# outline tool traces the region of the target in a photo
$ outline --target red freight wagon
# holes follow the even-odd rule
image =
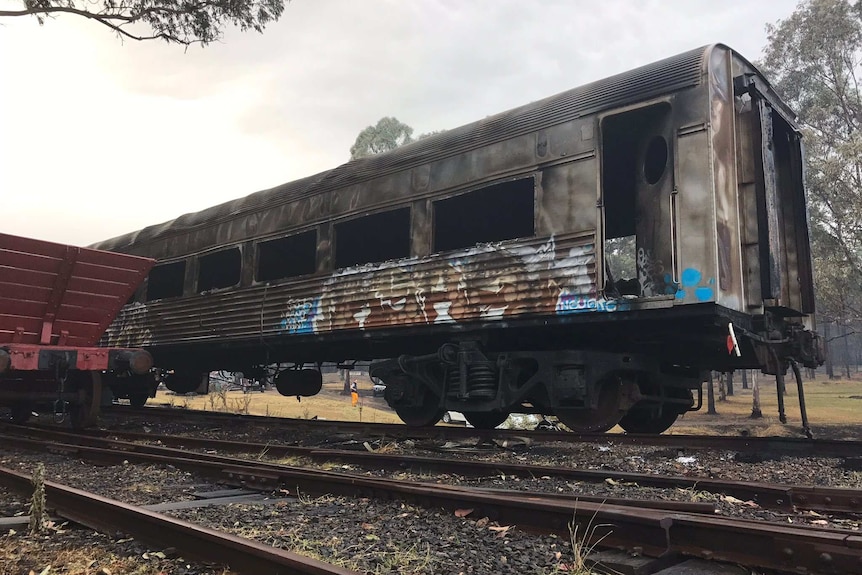
[[[152,356],[142,349],[96,347],[100,337],[146,276],[155,261],[151,259],[0,234],[0,405],[11,408],[13,421],[24,422],[34,409],[49,407],[58,415],[68,415],[74,428],[83,427],[93,422],[103,399],[112,396],[129,398],[133,404],[142,405],[155,389],[156,384],[151,374]]]

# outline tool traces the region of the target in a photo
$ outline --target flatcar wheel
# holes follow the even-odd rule
[[[149,393],[133,393],[129,395],[129,399],[131,407],[138,409],[143,408],[147,401],[149,397]]]
[[[464,415],[467,421],[476,429],[494,429],[508,418],[508,413],[490,412],[465,412]]]
[[[28,403],[17,403],[10,406],[11,416],[12,422],[19,425],[27,422],[32,414],[32,406]]]
[[[619,422],[623,415],[619,407],[621,391],[619,381],[604,382],[600,388],[597,408],[593,410],[560,408],[555,409],[554,413],[563,424],[575,433],[602,433],[612,428]]]
[[[628,433],[645,434],[659,434],[667,430],[677,420],[679,413],[670,409],[669,407],[665,407],[659,416],[654,410],[636,409],[632,409],[619,421],[619,425]]]
[[[70,413],[70,420],[73,429],[82,429],[94,424],[98,416],[101,400],[102,389],[101,374],[95,371],[90,372],[80,372],[81,380],[80,384],[84,391],[80,402],[71,406]]]

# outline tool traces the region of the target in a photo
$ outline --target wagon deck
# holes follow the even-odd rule
[[[147,375],[152,365],[152,357],[142,349],[108,348],[96,347],[100,337],[152,267],[154,260],[145,258],[76,247],[0,233],[0,385],[0,403],[12,407],[13,419],[24,421],[37,405],[53,404],[55,413],[65,414],[68,406],[72,406],[73,425],[82,426],[92,421],[102,397],[102,374],[106,375],[108,384],[116,393],[118,389],[138,391],[149,386]]]
[[[0,343],[94,347],[102,334],[147,274],[154,263],[152,259],[54,243],[4,234],[0,234]]]

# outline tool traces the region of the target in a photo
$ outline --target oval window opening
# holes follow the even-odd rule
[[[661,178],[664,173],[668,158],[668,153],[666,141],[662,136],[655,136],[650,141],[647,147],[644,162],[643,170],[646,181],[651,185],[657,183]]]

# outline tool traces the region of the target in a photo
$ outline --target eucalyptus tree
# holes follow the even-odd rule
[[[838,334],[828,333],[827,339],[839,339],[848,376],[850,352],[847,338],[862,316],[862,173],[862,13],[862,0],[803,0],[789,17],[767,26],[768,40],[761,65],[781,95],[797,112],[806,147],[807,167],[806,179],[812,228],[811,233],[819,317],[825,330],[837,329]]]
[[[20,7],[0,10],[0,17],[34,17],[43,25],[46,20],[60,16],[75,16],[85,18],[108,28],[122,39],[141,40],[157,40],[184,45],[198,44],[205,45],[221,39],[225,26],[232,25],[243,31],[251,30],[262,32],[266,25],[279,19],[284,10],[285,0],[20,0]]]

